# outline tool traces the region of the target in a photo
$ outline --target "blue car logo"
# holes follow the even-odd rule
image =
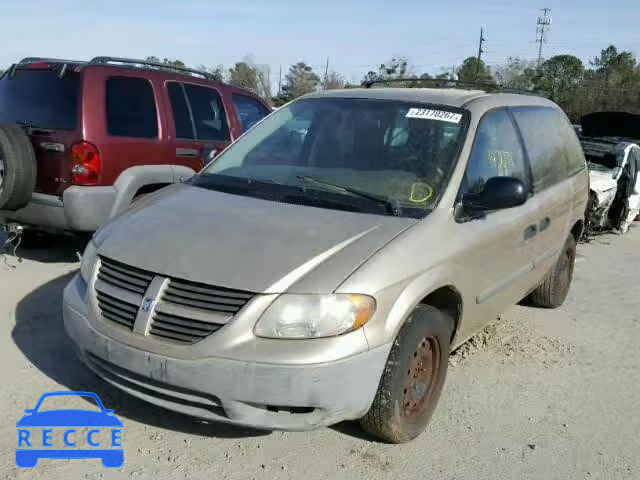
[[[100,458],[104,467],[115,468],[122,466],[124,462],[124,453],[121,443],[121,429],[123,424],[114,414],[114,410],[105,409],[96,393],[72,391],[70,392],[52,392],[43,394],[34,408],[25,410],[26,415],[17,422],[18,432],[18,444],[15,455],[16,465],[21,468],[35,467],[39,458],[60,459],[77,459]],[[77,409],[64,409],[39,411],[43,401],[46,397],[71,396],[89,397],[94,399],[100,411]],[[62,441],[66,448],[54,448],[54,428],[59,436],[55,441]],[[81,435],[74,427],[90,427],[85,436]],[[83,448],[85,444],[89,448]]]

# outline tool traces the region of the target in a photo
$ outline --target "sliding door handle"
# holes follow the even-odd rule
[[[549,227],[551,223],[551,219],[548,217],[544,217],[540,222],[539,227],[539,231],[541,232],[545,230]]]

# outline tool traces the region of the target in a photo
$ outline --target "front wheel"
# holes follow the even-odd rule
[[[450,350],[450,343],[453,327],[453,320],[446,314],[430,306],[418,306],[403,326],[394,342],[374,400],[370,409],[360,422],[365,431],[382,440],[392,443],[404,443],[412,440],[422,433],[430,420],[438,401],[445,380]]]

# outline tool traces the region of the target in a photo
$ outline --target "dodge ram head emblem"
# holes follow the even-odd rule
[[[153,308],[154,304],[155,303],[153,299],[149,298],[145,298],[142,303],[142,305],[141,307],[144,312],[149,312]]]

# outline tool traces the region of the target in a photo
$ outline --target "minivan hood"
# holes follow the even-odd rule
[[[179,184],[164,189],[141,203],[98,232],[95,237],[99,254],[155,273],[213,285],[256,292],[277,293],[286,291],[304,293],[325,293],[333,291],[359,266],[389,241],[418,220],[407,218],[355,213],[288,204],[235,195]]]

